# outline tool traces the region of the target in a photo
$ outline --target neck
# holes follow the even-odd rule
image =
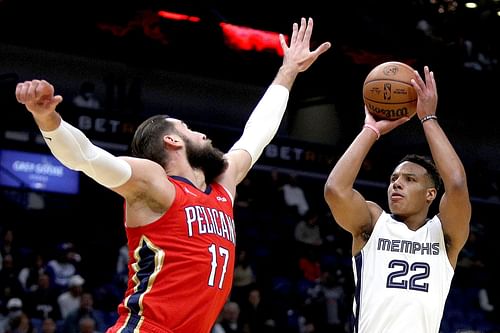
[[[404,216],[395,214],[392,214],[392,217],[398,221],[399,221],[406,224],[409,229],[414,231],[425,225],[428,220],[427,216],[427,212],[425,212],[425,215],[421,214],[408,216]]]
[[[177,176],[182,177],[187,179],[195,186],[202,191],[205,191],[207,185],[205,182],[205,176],[202,170],[193,168],[189,164],[181,167],[172,163],[165,169],[167,175],[173,176]]]
[[[203,191],[205,191],[207,185],[205,181],[205,176],[202,170],[198,169],[191,169],[191,177],[185,177],[187,178],[199,189]]]

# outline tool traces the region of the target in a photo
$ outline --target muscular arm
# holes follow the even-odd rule
[[[441,198],[439,206],[439,215],[443,225],[443,230],[449,241],[449,255],[458,256],[458,252],[463,248],[468,237],[469,231],[469,224],[471,216],[471,205],[468,192],[467,180],[464,168],[459,158],[441,127],[436,120],[431,120],[423,124],[425,134],[434,160],[437,168],[443,180],[444,188],[445,192]]]
[[[463,164],[443,130],[436,119],[424,121],[422,125],[433,159],[444,183],[444,193],[440,200],[439,209],[439,215],[443,226],[443,230],[448,242],[448,255],[453,266],[455,266],[460,251],[463,247],[468,237],[469,231],[469,224],[471,216],[471,205],[468,190],[466,175]],[[424,70],[426,85],[418,74],[415,82],[413,84],[419,96],[417,108],[417,112],[420,119],[428,115],[433,115],[436,109],[437,99],[437,95],[434,74],[425,66]]]
[[[350,232],[353,237],[353,254],[357,253],[364,244],[363,236],[363,232],[371,228],[375,220],[372,216],[369,205],[361,194],[353,188],[355,180],[360,170],[362,164],[370,149],[377,139],[376,133],[367,128],[363,128],[333,168],[329,175],[324,188],[324,196],[336,222],[344,229]]]

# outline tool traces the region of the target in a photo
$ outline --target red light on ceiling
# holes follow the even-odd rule
[[[199,22],[202,20],[199,17],[186,15],[185,14],[181,14],[165,11],[161,10],[163,11],[158,11],[158,15],[163,18],[174,20],[182,21]]]
[[[279,33],[254,29],[246,27],[243,27],[225,23],[220,23],[224,36],[226,45],[234,49],[247,51],[270,52],[274,52],[283,57],[283,52],[279,40]],[[287,40],[288,36],[284,36]]]

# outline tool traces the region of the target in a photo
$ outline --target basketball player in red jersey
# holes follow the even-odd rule
[[[102,185],[125,197],[125,225],[129,249],[129,281],[125,296],[118,308],[119,318],[107,333],[121,332],[208,333],[227,299],[232,285],[236,238],[233,217],[233,203],[237,186],[244,178],[276,133],[287,105],[290,90],[298,74],[308,69],[332,44],[326,41],[310,52],[310,42],[314,20],[302,18],[300,24],[294,23],[289,45],[281,34],[279,40],[284,53],[283,62],[274,79],[250,116],[241,137],[226,154],[213,147],[211,141],[203,134],[192,130],[182,121],[165,115],[153,116],[138,126],[131,145],[133,157],[116,157],[93,144],[81,131],[64,121],[56,110],[63,97],[54,94],[54,86],[43,80],[35,80],[19,83],[16,88],[16,97],[31,113],[53,155],[69,168],[81,171]]]

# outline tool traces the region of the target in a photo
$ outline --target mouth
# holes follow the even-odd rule
[[[398,193],[392,193],[390,197],[392,201],[398,201],[404,198],[404,196],[402,194]]]

